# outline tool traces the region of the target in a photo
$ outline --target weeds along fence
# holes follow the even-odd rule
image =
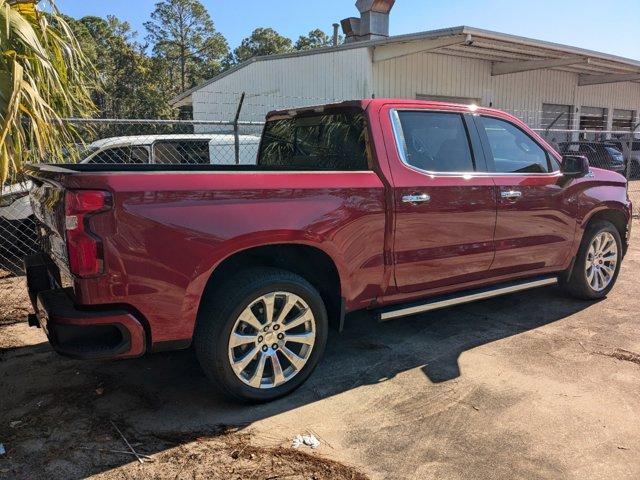
[[[232,120],[226,121],[69,119],[82,141],[67,147],[68,160],[90,163],[115,164],[217,164],[226,165],[255,163],[264,122],[250,116],[241,118],[238,108]],[[625,129],[605,130],[597,125],[585,125],[592,128],[575,129],[559,128],[552,120],[530,112],[525,116],[512,112],[535,125],[546,124],[546,128],[534,129],[559,152],[565,154],[577,154],[586,156],[592,166],[616,171],[627,177],[629,196],[634,203],[635,215],[640,212],[640,135],[629,125]],[[25,182],[4,186],[0,198],[0,297],[18,302],[25,301],[22,259],[37,250],[36,226],[27,194],[29,185]]]

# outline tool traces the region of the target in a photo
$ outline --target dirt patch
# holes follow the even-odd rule
[[[98,364],[65,360],[52,352],[40,330],[26,327],[26,316],[31,310],[24,279],[0,271],[0,392],[0,441],[7,450],[0,458],[0,479],[61,479],[94,477],[107,480],[124,478],[185,479],[349,479],[358,480],[367,478],[355,469],[324,457],[321,453],[292,449],[288,438],[267,438],[255,433],[246,425],[239,427],[219,425],[203,430],[167,431],[142,431],[129,424],[131,411],[156,411],[160,409],[157,398],[145,391],[120,384],[117,376],[103,373]],[[149,457],[141,465],[113,426],[113,421],[138,453]]]
[[[110,428],[110,423],[96,418],[89,420],[91,428],[85,430],[73,441],[59,441],[57,446],[48,448],[44,454],[32,455],[41,448],[41,440],[33,438],[21,439],[19,448],[6,452],[10,462],[0,463],[0,478],[5,475],[9,478],[50,479],[84,478],[92,475],[100,479],[141,478],[168,479],[267,479],[366,480],[367,477],[353,468],[320,456],[280,445],[266,446],[255,444],[265,440],[231,426],[219,426],[209,431],[193,432],[167,432],[160,434],[141,433],[121,425],[120,430],[140,458],[139,462],[119,434]],[[18,435],[9,439],[9,444],[18,441]],[[22,424],[18,424],[16,432],[22,428]],[[56,436],[52,431],[49,440]],[[28,423],[33,426],[33,419]]]
[[[16,323],[24,321],[27,315],[31,310],[30,302],[27,293],[25,277],[18,277],[12,276],[8,271],[0,270],[0,325]]]
[[[209,435],[198,436],[191,442],[186,444],[189,455],[185,456],[185,439],[183,435],[179,442],[180,446],[164,452],[159,459],[159,463],[171,465],[169,469],[162,469],[162,474],[156,478],[172,479],[183,476],[187,478],[264,479],[344,479],[363,480],[368,478],[352,468],[330,460],[298,450],[282,446],[270,447],[252,445],[252,435],[230,431],[213,437]]]
[[[18,332],[20,325],[26,321],[27,316],[31,311],[31,307],[26,288],[26,282],[24,277],[18,277],[12,276],[8,271],[0,270],[0,329],[0,350],[7,349],[14,347],[19,346],[23,343]]]

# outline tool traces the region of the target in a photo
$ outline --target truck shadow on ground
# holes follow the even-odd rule
[[[32,458],[37,458],[39,472],[47,472],[47,462],[63,459],[78,463],[78,455],[87,454],[77,449],[87,445],[99,445],[106,432],[115,440],[110,424],[111,420],[118,423],[129,437],[142,442],[140,450],[147,454],[158,453],[184,440],[165,441],[167,434],[215,432],[219,425],[238,425],[243,428],[257,421],[344,393],[361,386],[381,383],[411,369],[419,368],[424,372],[426,385],[450,381],[462,375],[458,361],[462,353],[479,346],[529,331],[564,318],[589,307],[591,303],[568,299],[555,289],[549,288],[509,296],[385,323],[377,323],[367,311],[347,317],[346,329],[341,335],[332,331],[324,360],[304,386],[288,397],[268,404],[253,406],[237,405],[224,400],[203,375],[192,350],[152,355],[139,359],[117,362],[80,362],[59,357],[45,344],[0,351],[0,438],[8,447],[7,457],[12,465],[19,465],[22,458],[30,458],[29,468],[35,468]],[[67,469],[62,477],[79,477],[99,473],[132,461],[130,457],[115,457],[100,461],[93,459],[76,472]],[[14,421],[21,421],[20,428],[7,428]],[[26,477],[39,478],[31,470],[24,472]],[[57,478],[50,471],[46,478]],[[150,441],[154,436],[165,440]]]

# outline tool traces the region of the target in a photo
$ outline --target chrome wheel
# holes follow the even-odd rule
[[[228,344],[228,356],[233,371],[242,382],[254,388],[267,389],[279,386],[287,382],[300,372],[307,362],[314,347],[316,336],[316,322],[312,311],[305,301],[293,293],[279,291],[263,295],[250,303],[237,319],[232,329]]]
[[[590,245],[587,253],[585,265],[587,281],[592,289],[597,292],[603,291],[610,285],[615,273],[618,260],[618,249],[616,241],[614,237],[611,233],[605,231],[600,233],[595,236]]]

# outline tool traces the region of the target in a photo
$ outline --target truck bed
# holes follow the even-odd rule
[[[44,172],[73,174],[74,173],[102,173],[123,172],[128,173],[165,172],[266,172],[280,171],[282,172],[301,171],[326,171],[316,167],[302,166],[275,166],[253,165],[222,165],[200,164],[93,164],[89,163],[85,164],[73,164],[69,163],[61,164],[48,163],[46,164],[31,164],[26,167],[28,174],[44,173]]]

